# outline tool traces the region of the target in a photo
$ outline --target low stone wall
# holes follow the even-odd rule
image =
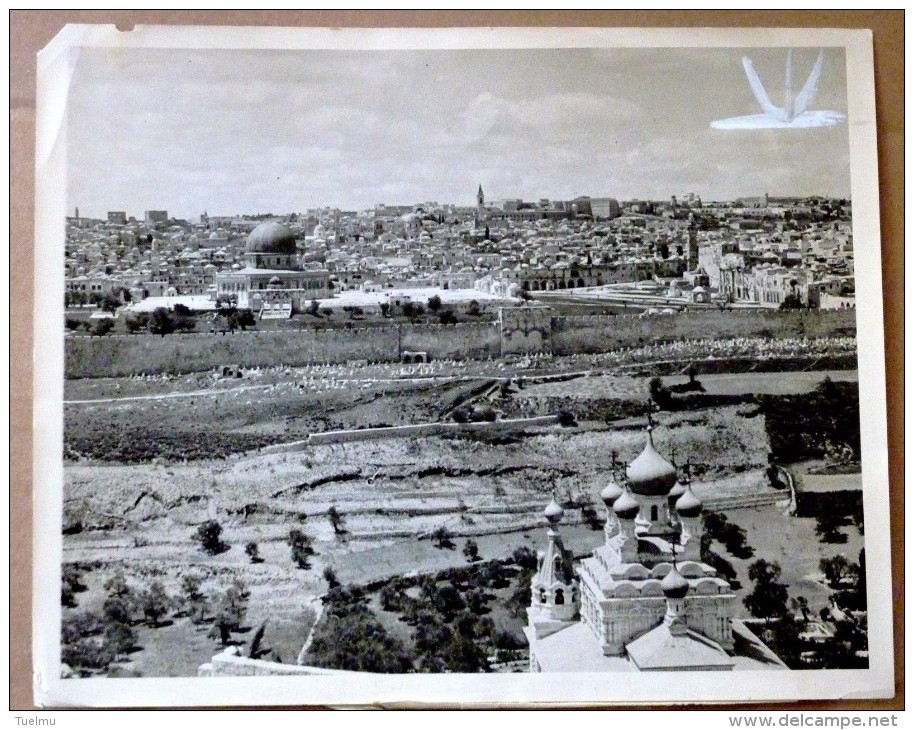
[[[317,667],[271,662],[239,656],[236,648],[231,647],[223,652],[212,657],[211,661],[200,666],[198,670],[198,677],[249,676],[332,675],[353,675],[359,673],[340,670],[334,670]]]
[[[800,517],[816,517],[820,515],[831,515],[844,517],[863,513],[863,494],[861,490],[848,489],[825,492],[809,492],[797,491],[796,498],[796,515]]]
[[[416,438],[452,433],[483,433],[487,435],[502,435],[524,430],[530,427],[554,425],[559,422],[559,416],[547,415],[538,417],[510,419],[488,422],[456,423],[432,423],[385,427],[332,431],[310,434],[307,442],[314,445],[351,442],[364,440],[411,437]],[[300,442],[296,442],[288,446],[293,449]]]

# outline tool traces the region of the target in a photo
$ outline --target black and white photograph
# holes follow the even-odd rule
[[[834,30],[314,29],[69,26],[38,57],[37,257],[36,407],[36,696],[51,704],[144,705],[424,702],[694,702],[891,696],[893,677],[885,386],[872,49],[867,31]]]

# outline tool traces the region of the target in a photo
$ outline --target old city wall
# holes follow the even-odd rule
[[[188,372],[208,370],[226,365],[249,367],[282,365],[297,366],[318,363],[343,363],[354,360],[377,362],[397,362],[402,351],[424,351],[433,359],[461,359],[484,358],[499,355],[499,329],[490,322],[449,325],[422,325],[398,327],[319,330],[275,330],[236,332],[232,334],[173,334],[163,337],[143,334],[96,337],[80,336],[67,338],[65,345],[66,373],[69,378],[112,377],[141,373]]]
[[[295,366],[317,363],[339,363],[355,360],[397,362],[402,351],[424,351],[433,359],[466,359],[496,357],[502,352],[500,327],[491,323],[463,323],[455,325],[424,325],[343,330],[252,331],[229,334],[116,335],[100,337],[72,336],[65,341],[65,362],[67,378],[112,377],[140,373],[205,371],[225,365],[248,367],[284,365]],[[595,352],[670,340],[769,336],[774,338],[856,335],[854,310],[780,312],[755,310],[725,312],[704,310],[674,315],[643,317],[635,315],[601,315],[578,317],[552,317],[549,341],[544,342],[544,350],[558,355]]]
[[[499,356],[500,352],[500,332],[498,326],[490,321],[478,323],[462,323],[451,325],[416,325],[402,328],[401,343],[402,350],[427,352],[432,359],[482,359]]]
[[[853,310],[815,311],[748,310],[723,312],[716,310],[701,310],[672,315],[659,315],[647,317],[636,315],[564,317],[554,317],[551,337],[552,353],[558,355],[599,352],[624,347],[635,347],[653,342],[715,338],[768,337],[779,339],[797,337],[856,336],[856,322]]]
[[[396,328],[374,328],[370,330],[251,331],[228,334],[173,334],[162,337],[151,335],[131,335],[96,337],[70,337],[65,342],[65,373],[71,378],[120,376],[139,373],[188,372],[208,370],[226,365],[249,367],[285,365],[293,366],[317,363],[342,363],[350,360],[391,361],[398,359],[398,334]]]

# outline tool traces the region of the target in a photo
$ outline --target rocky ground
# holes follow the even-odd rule
[[[79,594],[79,610],[101,609],[104,580],[119,568],[138,589],[157,578],[175,595],[185,574],[201,574],[206,590],[220,591],[235,578],[243,579],[251,592],[248,626],[270,621],[267,637],[284,661],[290,661],[316,597],[327,588],[322,569],[330,566],[344,582],[361,582],[466,563],[460,549],[466,537],[476,538],[483,558],[504,557],[521,544],[536,548],[542,540],[540,513],[553,492],[565,505],[569,545],[582,552],[591,549],[602,537],[584,524],[588,505],[603,514],[597,495],[606,482],[612,457],[629,462],[643,448],[647,379],[606,374],[549,382],[562,368],[541,369],[522,361],[513,370],[500,364],[421,366],[354,366],[347,371],[265,370],[258,376],[229,381],[206,374],[170,379],[124,379],[67,383],[64,509],[64,562],[88,567],[86,592]],[[689,460],[697,476],[695,489],[704,500],[770,491],[764,472],[769,451],[763,418],[736,404],[657,414],[656,448],[679,465]],[[259,453],[259,447],[303,439],[313,431],[436,420],[471,397],[487,402],[501,415],[535,415],[560,405],[592,414],[575,425],[540,427],[507,439],[490,439],[482,435],[370,441],[304,447],[288,453]],[[189,674],[220,648],[186,619],[177,618],[167,627],[143,630],[141,646],[122,671],[152,676]],[[207,519],[220,523],[228,549],[217,555],[206,555],[192,536]],[[314,539],[315,553],[307,570],[293,564],[288,543],[289,529],[299,529]],[[741,393],[791,379],[782,374],[742,376]],[[439,549],[429,535],[442,526],[454,536],[455,550]],[[253,564],[244,551],[248,542],[257,542],[261,561]],[[332,506],[343,518],[335,530],[327,515]],[[594,400],[601,402],[607,417],[592,418]],[[170,437],[171,450],[161,449],[163,433]],[[755,533],[758,519],[751,518],[745,526]],[[818,381],[804,372],[803,385]]]

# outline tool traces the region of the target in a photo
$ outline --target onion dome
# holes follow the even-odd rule
[[[556,501],[554,497],[544,511],[544,515],[551,526],[557,525],[561,519],[564,513],[564,511]]]
[[[679,572],[674,563],[672,568],[663,579],[661,582],[661,588],[665,596],[672,599],[682,599],[688,592],[689,588],[689,584],[686,580]]]
[[[249,235],[246,242],[246,253],[294,255],[297,250],[295,237],[291,231],[283,225],[273,222],[265,222],[257,226]]]
[[[600,496],[607,508],[612,507],[613,503],[625,492],[612,477],[606,487],[600,492]]]
[[[640,505],[629,491],[625,490],[622,495],[617,498],[613,505],[613,509],[616,515],[622,519],[634,519],[640,509]]]
[[[668,494],[669,499],[671,504],[676,502],[686,491],[686,487],[682,483],[677,480],[677,481],[672,488]]]
[[[687,517],[696,517],[701,513],[703,506],[703,502],[691,491],[691,485],[688,485],[683,495],[678,498],[675,505],[676,510],[680,516]]]
[[[663,496],[667,495],[676,482],[677,474],[675,467],[663,458],[655,449],[650,428],[647,430],[647,441],[643,451],[627,468],[627,474],[632,492],[648,496]]]

